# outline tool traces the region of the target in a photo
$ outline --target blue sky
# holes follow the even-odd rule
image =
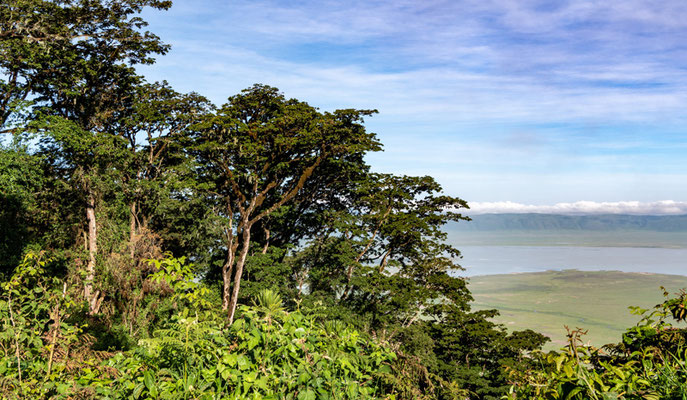
[[[661,200],[687,201],[687,6],[683,0],[647,1],[542,1],[520,0],[411,1],[237,1],[177,0],[169,12],[146,12],[151,29],[174,47],[153,66],[140,69],[151,80],[166,79],[179,91],[197,91],[217,103],[257,82],[279,87],[285,94],[326,110],[351,107],[378,109],[380,113],[366,122],[368,129],[378,134],[386,150],[367,158],[376,171],[435,176],[449,194],[459,196],[472,203],[507,202],[513,204],[546,205],[584,201],[613,203],[625,201],[654,202]]]

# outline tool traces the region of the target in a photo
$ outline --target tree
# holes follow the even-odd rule
[[[223,242],[226,249],[226,256],[221,271],[223,283],[223,309],[227,310],[229,322],[233,321],[246,259],[250,250],[253,227],[258,223],[295,199],[323,163],[354,153],[362,153],[380,148],[374,134],[365,132],[363,117],[373,114],[372,110],[340,110],[322,113],[305,103],[293,99],[288,100],[274,87],[256,85],[229,100],[215,115],[197,126],[197,151],[204,179],[213,183],[215,188],[208,194],[225,221]]]
[[[169,49],[152,33],[139,31],[148,24],[136,15],[146,7],[165,9],[171,7],[171,1],[149,0],[117,0],[111,1],[59,0],[5,0],[0,3],[0,108],[0,132],[16,132],[17,123],[21,126],[20,114],[21,106],[29,99],[36,105],[60,105],[62,115],[78,116],[83,125],[95,124],[100,119],[112,112],[112,106],[120,101],[111,89],[126,82],[117,79],[132,75],[133,71],[130,67],[135,64],[148,64],[153,62],[152,54],[163,54]]]
[[[147,6],[163,10],[172,6],[170,1],[142,0],[89,1],[81,0],[54,1],[38,0],[10,0],[0,4],[0,75],[5,78],[0,84],[4,94],[0,100],[0,120],[3,132],[16,132],[25,126],[21,118],[29,114],[19,112],[29,98],[33,104],[29,118],[40,123],[33,125],[35,130],[48,137],[55,131],[60,131],[59,138],[54,136],[49,139],[51,150],[59,150],[68,147],[85,150],[80,153],[61,153],[52,158],[62,165],[73,164],[66,169],[78,173],[78,186],[83,198],[88,254],[83,291],[92,313],[97,311],[100,300],[94,285],[98,247],[98,226],[96,214],[98,194],[94,182],[104,170],[95,168],[93,164],[108,164],[111,160],[104,161],[92,158],[104,153],[82,147],[108,144],[119,150],[120,144],[114,140],[108,141],[107,135],[117,136],[123,114],[132,102],[136,87],[142,81],[132,66],[153,63],[152,55],[165,53],[168,48],[153,34],[141,31],[147,24],[137,15]]]
[[[35,242],[42,233],[35,230],[37,215],[43,210],[48,208],[45,204],[41,205],[36,200],[45,185],[45,174],[42,167],[40,158],[31,155],[21,146],[14,144],[7,146],[0,145],[0,277],[10,277],[14,268],[20,263],[24,248]]]
[[[135,72],[135,65],[151,63],[168,49],[156,36],[143,31],[146,23],[137,16],[146,7],[166,9],[169,1],[141,0],[0,0],[0,132],[14,134],[12,147],[0,148],[0,255],[0,268],[13,269],[26,249],[45,247],[55,260],[31,275],[67,276],[48,291],[53,307],[34,301],[41,309],[39,330],[31,329],[31,352],[24,352],[14,319],[23,307],[3,285],[8,327],[3,334],[6,366],[15,366],[20,386],[25,365],[34,373],[78,371],[68,358],[88,359],[98,347],[124,349],[160,328],[172,328],[157,338],[184,337],[187,348],[189,329],[224,318],[218,306],[206,311],[208,288],[195,292],[195,272],[204,267],[208,283],[218,271],[222,279],[222,306],[231,325],[239,302],[271,285],[289,297],[286,306],[315,312],[304,320],[310,325],[323,316],[358,325],[363,339],[375,338],[395,345],[402,372],[397,376],[379,370],[387,384],[404,383],[409,397],[466,398],[462,385],[483,398],[500,395],[506,378],[501,368],[525,362],[524,352],[540,347],[543,337],[528,331],[510,335],[489,320],[494,310],[472,312],[466,280],[457,276],[459,251],[445,243],[444,223],[466,219],[460,214],[446,211],[468,206],[462,199],[444,195],[434,178],[372,173],[363,158],[367,152],[380,150],[381,145],[362,123],[376,111],[352,109],[322,112],[302,101],[285,98],[277,89],[258,84],[233,97],[218,110],[199,94],[179,94],[165,83],[148,84]],[[127,391],[156,393],[152,366],[135,384],[126,383]],[[33,381],[45,395],[66,395],[71,383],[57,385],[50,379]],[[170,251],[202,265],[198,268],[171,258],[154,263],[142,262]],[[120,373],[96,368],[74,374],[86,386],[99,373]],[[183,367],[185,394],[201,388],[190,383],[200,375]],[[336,339],[346,324],[330,320],[325,336]],[[86,298],[89,316],[69,299],[72,294]],[[225,368],[210,380],[216,383],[236,378]],[[79,349],[53,354],[60,341],[64,350],[79,342]],[[32,351],[49,359],[26,364]],[[245,333],[239,320],[227,332]],[[260,307],[257,312],[281,310],[279,305]],[[127,371],[140,372],[142,363],[129,364]],[[251,339],[246,344],[248,351],[261,344]],[[175,311],[180,311],[176,325],[170,318]],[[172,359],[180,354],[170,347]],[[25,300],[35,299],[31,289]],[[37,346],[45,339],[50,347]]]
[[[134,259],[137,242],[151,230],[149,223],[156,223],[161,230],[166,229],[160,221],[153,221],[161,217],[158,211],[170,208],[167,203],[177,195],[188,199],[188,192],[195,193],[191,172],[193,160],[186,149],[190,139],[189,127],[198,122],[215,107],[207,100],[196,93],[182,94],[173,90],[167,82],[144,84],[137,88],[136,100],[126,114],[121,126],[120,134],[126,141],[126,145],[129,155],[122,183],[129,209],[129,246],[130,257]]]
[[[458,209],[467,205],[459,198],[441,195],[441,187],[432,177],[414,177],[372,173],[355,182],[349,182],[348,191],[338,194],[348,197],[349,207],[339,210],[326,211],[323,224],[297,258],[297,267],[304,278],[308,291],[302,294],[325,300],[335,308],[342,308],[341,315],[353,314],[358,321],[365,321],[370,328],[393,336],[401,329],[417,322],[437,300],[444,299],[463,306],[470,298],[463,279],[447,275],[451,271],[461,270],[454,260],[460,256],[459,251],[444,242],[446,236],[442,229],[446,222],[466,219],[462,214],[445,211],[450,208]]]

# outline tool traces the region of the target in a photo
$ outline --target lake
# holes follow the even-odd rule
[[[642,272],[678,275],[687,275],[687,248],[614,247],[556,246],[492,246],[458,245],[463,257],[458,263],[466,269],[456,274],[462,276],[471,276],[572,269],[588,271],[615,270],[626,272]]]

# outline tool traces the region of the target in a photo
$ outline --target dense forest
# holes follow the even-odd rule
[[[468,219],[459,213],[468,203],[446,194],[434,179],[372,172],[364,155],[383,149],[376,135],[365,130],[364,119],[374,116],[375,110],[343,109],[325,113],[303,101],[288,98],[277,89],[260,83],[229,97],[224,105],[215,105],[198,93],[178,93],[167,82],[148,82],[135,68],[167,53],[169,46],[149,31],[139,13],[145,8],[168,9],[170,1],[142,0],[0,0],[0,125],[0,397],[10,399],[239,399],[336,399],[359,398],[412,399],[587,398],[685,398],[684,332],[665,321],[671,314],[684,321],[685,295],[668,301],[649,314],[626,334],[625,342],[605,352],[579,344],[580,331],[572,331],[568,350],[545,354],[538,351],[547,338],[532,331],[510,332],[490,321],[495,310],[472,311],[466,279],[460,278],[459,251],[445,242],[444,224]]]

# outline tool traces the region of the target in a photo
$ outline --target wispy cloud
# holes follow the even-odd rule
[[[176,20],[168,19],[169,40],[176,48],[161,64],[173,62],[186,81],[190,76],[208,74],[224,76],[224,82],[211,81],[197,89],[214,97],[259,80],[295,93],[311,92],[310,102],[329,105],[349,98],[360,103],[374,103],[390,115],[450,116],[453,121],[506,121],[512,123],[539,121],[617,120],[634,121],[656,120],[666,114],[687,116],[687,78],[683,71],[687,63],[687,51],[674,38],[676,31],[687,34],[687,25],[674,15],[687,15],[687,9],[674,0],[660,7],[640,1],[602,3],[582,0],[556,3],[502,0],[482,1],[355,1],[350,4],[332,1],[281,2],[277,1],[243,1],[231,2],[209,1],[177,1],[173,14],[184,18],[183,31],[176,30]],[[154,22],[164,23],[166,16],[155,16]]]
[[[591,0],[400,0],[304,1],[258,0],[177,0],[169,13],[148,13],[151,29],[173,45],[171,53],[154,66],[141,69],[151,79],[167,79],[179,90],[200,92],[218,103],[256,82],[277,86],[287,94],[327,110],[350,107],[379,109],[380,113],[367,123],[386,145],[387,152],[369,157],[375,169],[391,172],[437,176],[444,186],[470,200],[509,199],[534,203],[584,198],[595,200],[687,198],[684,183],[687,159],[682,152],[687,139],[687,50],[683,38],[687,36],[687,1],[667,0],[659,4],[646,0],[600,2]]]
[[[687,202],[681,202],[670,200],[650,202],[629,201],[615,202],[604,202],[582,201],[570,203],[559,203],[552,205],[532,205],[517,203],[509,201],[497,202],[476,202],[470,203],[470,210],[466,213],[474,215],[481,214],[506,213],[534,213],[557,214],[619,214],[642,215],[676,215],[687,214]]]

